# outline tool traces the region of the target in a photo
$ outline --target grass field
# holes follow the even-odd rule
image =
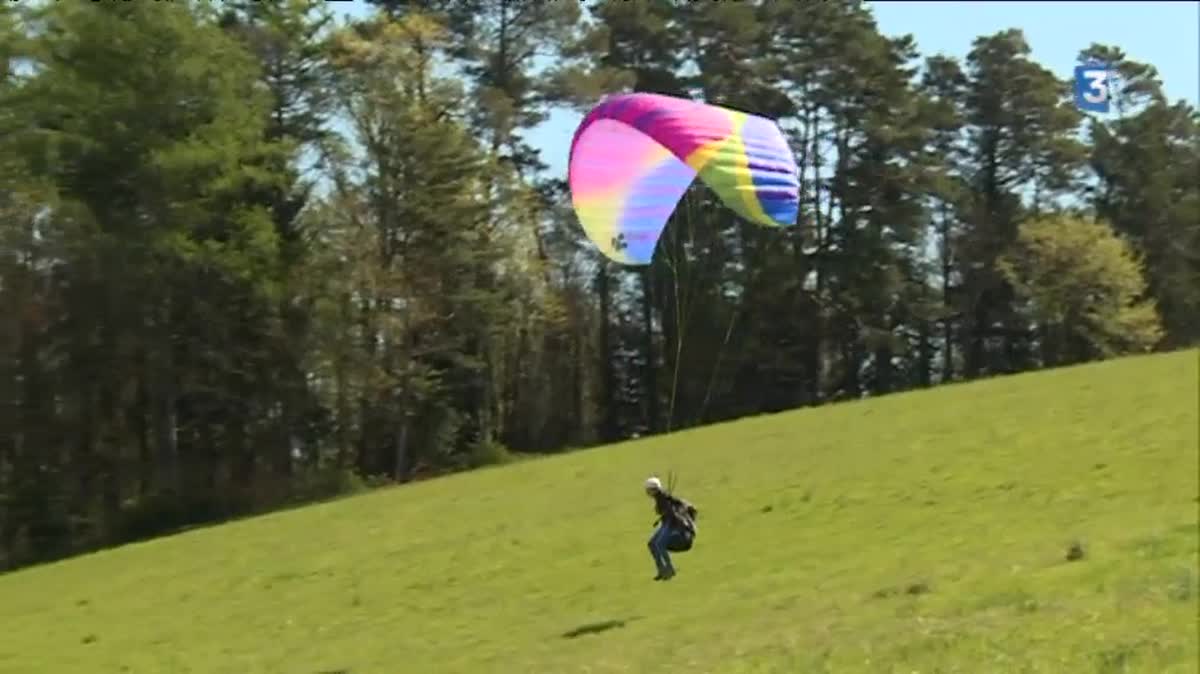
[[[874,672],[994,672],[1195,674],[1200,660],[1198,610],[1200,353],[1191,351],[1020,376],[770,416],[446,478],[203,530],[0,576],[0,672],[7,674],[109,673],[352,674],[703,672],[741,673]],[[680,492],[702,511],[696,549],[675,558],[680,574],[669,583],[656,583],[646,544],[655,515],[640,486],[649,471],[678,471]],[[1084,558],[1067,562],[1068,547],[1081,542]]]

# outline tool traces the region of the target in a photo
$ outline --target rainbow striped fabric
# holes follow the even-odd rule
[[[754,223],[768,227],[794,225],[799,213],[799,176],[793,153],[778,126],[769,119],[703,103],[658,94],[634,93],[607,97],[586,116],[577,129],[570,150],[568,177],[573,205],[587,235],[607,257],[622,264],[643,265],[651,262],[657,242],[678,202],[697,174],[733,212]]]

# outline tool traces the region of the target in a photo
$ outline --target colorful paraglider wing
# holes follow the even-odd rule
[[[793,225],[798,215],[798,175],[793,155],[777,125],[763,118],[692,101],[660,95],[640,93],[609,97],[589,113],[577,130],[571,148],[568,180],[575,210],[588,236],[608,258],[626,264],[649,264],[667,220],[696,174],[733,210],[746,219],[764,226]]]
[[[687,161],[699,171],[700,178],[733,210],[746,219],[763,226],[787,226],[796,223],[799,210],[799,186],[798,171],[790,148],[778,127],[772,121],[731,110],[718,109],[732,118],[735,129],[727,138],[707,142],[694,150]]]
[[[587,235],[607,257],[623,264],[646,264],[650,262],[663,228],[683,193],[696,176],[696,172],[651,137],[623,122],[610,119],[597,119],[577,138],[569,165],[569,180],[574,208]]]

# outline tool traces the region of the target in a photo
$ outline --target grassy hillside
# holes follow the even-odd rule
[[[439,480],[181,535],[0,577],[0,672],[27,674],[128,672],[353,673],[872,672],[1195,673],[1198,660],[1199,354],[1193,351],[1008,378],[761,418]],[[694,551],[675,557],[680,575],[658,584],[645,545],[655,516],[639,487],[650,470],[678,470],[681,493],[701,508],[701,535]],[[1082,561],[1064,560],[1075,540],[1085,547]]]

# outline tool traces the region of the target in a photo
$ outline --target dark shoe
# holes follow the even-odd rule
[[[660,574],[660,580],[667,581],[671,579],[676,575],[676,570],[672,569],[663,574]]]

